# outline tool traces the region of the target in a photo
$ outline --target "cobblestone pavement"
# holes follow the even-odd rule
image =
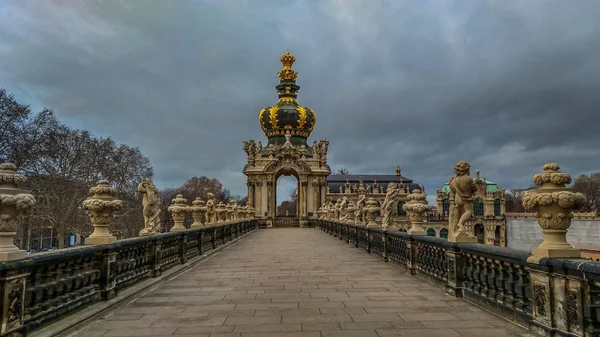
[[[137,336],[177,336],[298,337],[442,336],[446,337],[511,336],[534,336],[521,328],[482,310],[462,300],[451,297],[436,287],[409,274],[316,229],[283,228],[259,230],[195,267],[171,280],[166,281],[140,296],[134,301],[113,311],[78,335],[82,337]]]

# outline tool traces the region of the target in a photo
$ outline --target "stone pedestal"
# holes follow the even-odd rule
[[[168,208],[168,210],[171,214],[174,222],[174,226],[170,230],[170,232],[178,232],[187,230],[183,225],[183,223],[185,216],[189,210],[188,208],[187,201],[181,194],[178,194],[175,199],[172,200],[172,204]]]
[[[17,168],[14,164],[8,163],[2,163],[0,166],[0,261],[9,261],[23,258],[26,256],[26,252],[18,249],[13,243],[13,239],[19,226],[22,215],[27,213],[36,202],[33,196],[20,189],[20,186],[26,181],[26,177],[16,173]]]
[[[190,212],[191,212],[194,219],[194,221],[190,227],[192,229],[202,228],[204,225],[202,222],[202,218],[206,212],[206,209],[204,201],[199,197],[198,197],[192,202],[192,206],[190,208]]]
[[[431,206],[427,203],[426,199],[426,195],[418,189],[414,189],[407,197],[408,202],[403,205],[403,209],[409,216],[411,223],[411,227],[408,231],[408,234],[413,235],[426,235],[426,232],[422,225],[425,217],[426,213],[431,210]]]
[[[585,201],[584,194],[573,192],[573,189],[564,187],[572,182],[569,174],[560,172],[558,164],[552,163],[548,163],[543,166],[543,172],[533,176],[533,181],[539,188],[527,191],[523,199],[523,205],[526,210],[536,210],[538,221],[543,233],[543,242],[532,250],[532,256],[542,258],[578,258],[582,256],[580,250],[574,247],[567,242],[566,237],[567,231],[571,224],[572,210],[580,208],[584,205]]]
[[[91,196],[86,199],[83,203],[83,208],[87,211],[94,229],[93,233],[84,241],[86,245],[110,244],[116,242],[116,238],[109,232],[109,228],[112,221],[112,214],[122,208],[122,201],[116,198],[116,189],[110,187],[108,180],[100,180],[95,187],[90,188],[90,192]]]

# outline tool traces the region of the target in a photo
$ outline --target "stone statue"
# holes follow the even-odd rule
[[[249,158],[254,158],[254,157],[256,153],[256,145],[254,141],[255,140],[247,140],[249,141],[244,141],[243,144],[244,144],[243,149],[246,153]]]
[[[161,224],[160,215],[160,196],[157,188],[150,178],[144,178],[138,186],[138,192],[143,195],[142,203],[144,220],[144,228],[139,233],[140,236],[148,236],[158,234],[160,231]]]
[[[347,211],[348,201],[347,197],[343,197],[341,202],[339,210],[340,214],[339,220],[341,221],[345,221],[347,218]]]
[[[263,148],[262,143],[261,141],[258,141],[257,145],[256,143],[255,151],[255,155],[259,155],[262,151]]]
[[[355,224],[362,224],[364,221],[364,214],[363,210],[364,206],[364,201],[366,197],[366,195],[360,195],[356,203],[354,215],[355,219]]]
[[[213,193],[210,192],[206,194],[208,199],[206,203],[206,207],[205,224],[213,224],[217,221],[216,216],[216,204]]]
[[[387,186],[387,192],[383,203],[381,208],[382,218],[382,229],[385,229],[390,226],[393,226],[393,219],[397,211],[394,206],[398,202],[400,191],[399,186],[394,182],[390,182]]]
[[[290,139],[291,141],[291,133],[288,129],[288,131],[286,131],[285,136],[286,141],[285,144],[287,145],[288,143],[291,144]]]
[[[238,212],[237,211],[238,205],[236,201],[232,199],[231,199],[229,203],[230,209],[228,216],[228,220],[234,221],[232,220],[237,220],[236,216]]]
[[[456,176],[451,178],[449,182],[449,186],[454,195],[455,202],[450,211],[449,218],[449,228],[454,237],[472,237],[473,235],[466,230],[465,223],[471,216],[473,212],[473,204],[472,199],[473,195],[477,189],[475,182],[470,176],[470,164],[465,161],[460,161],[454,165],[454,171]]]

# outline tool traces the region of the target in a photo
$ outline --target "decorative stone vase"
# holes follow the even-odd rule
[[[414,235],[426,235],[426,230],[422,227],[425,216],[425,214],[431,210],[431,205],[427,204],[426,195],[418,189],[414,189],[407,197],[408,202],[403,205],[403,209],[409,216],[411,223],[411,227],[407,234]]]
[[[366,205],[364,209],[366,213],[367,223],[367,228],[376,228],[380,226],[376,223],[376,219],[378,214],[380,210],[380,206],[377,206],[377,202],[374,198],[370,197],[366,202]]]
[[[250,206],[248,206],[248,217],[246,218],[250,219],[254,219],[255,218],[255,214],[256,212],[254,207]]]
[[[353,202],[350,202],[347,208],[347,215],[346,222],[352,224],[354,223],[354,216],[356,209]]]
[[[190,227],[192,229],[202,228],[204,225],[201,220],[204,215],[206,212],[206,207],[204,201],[199,197],[198,197],[192,202],[192,206],[188,208],[192,214],[194,221]]]
[[[13,243],[13,239],[20,224],[21,216],[27,213],[35,204],[35,198],[26,191],[20,189],[20,186],[26,181],[26,177],[16,173],[17,167],[11,163],[2,163],[0,166],[0,261],[7,261],[20,259],[26,257],[26,252],[17,248]]]
[[[234,206],[230,203],[229,203],[225,206],[226,210],[226,221],[231,221],[235,220],[235,211]]]
[[[536,257],[545,258],[580,258],[581,254],[580,250],[575,248],[567,242],[566,237],[567,231],[571,224],[571,220],[573,216],[572,210],[581,208],[585,203],[585,197],[582,193],[573,192],[573,189],[564,186],[571,183],[571,177],[569,174],[560,172],[559,167],[556,163],[548,163],[543,166],[543,172],[533,176],[533,181],[539,188],[527,191],[524,196],[522,202],[525,209],[537,211],[538,223],[542,229],[543,235],[543,242],[532,250],[532,255]]]
[[[116,242],[116,238],[109,231],[113,213],[122,208],[122,201],[116,198],[116,189],[110,186],[108,180],[99,180],[96,186],[89,189],[91,196],[83,201],[83,208],[87,211],[94,229],[92,234],[84,240],[86,245],[91,244],[97,245],[100,244],[108,244]]]
[[[183,225],[184,220],[186,215],[190,210],[187,204],[187,200],[180,194],[178,194],[175,199],[172,199],[172,204],[168,207],[168,211],[171,213],[174,223],[173,227],[170,230],[170,232],[178,232],[187,230]]]
[[[222,223],[226,221],[226,215],[227,211],[226,206],[223,202],[219,202],[216,207],[217,218],[217,222],[220,223]]]

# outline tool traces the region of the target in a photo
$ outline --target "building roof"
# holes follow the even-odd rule
[[[369,174],[361,175],[342,175],[338,174],[328,176],[327,181],[328,186],[333,193],[337,193],[340,187],[344,186],[347,182],[352,185],[356,185],[360,184],[360,180],[362,176],[364,186],[365,185],[371,185],[376,182],[378,185],[386,187],[391,182],[401,183],[409,188],[410,191],[421,187],[418,184],[414,183],[412,179],[399,175],[373,175]]]

